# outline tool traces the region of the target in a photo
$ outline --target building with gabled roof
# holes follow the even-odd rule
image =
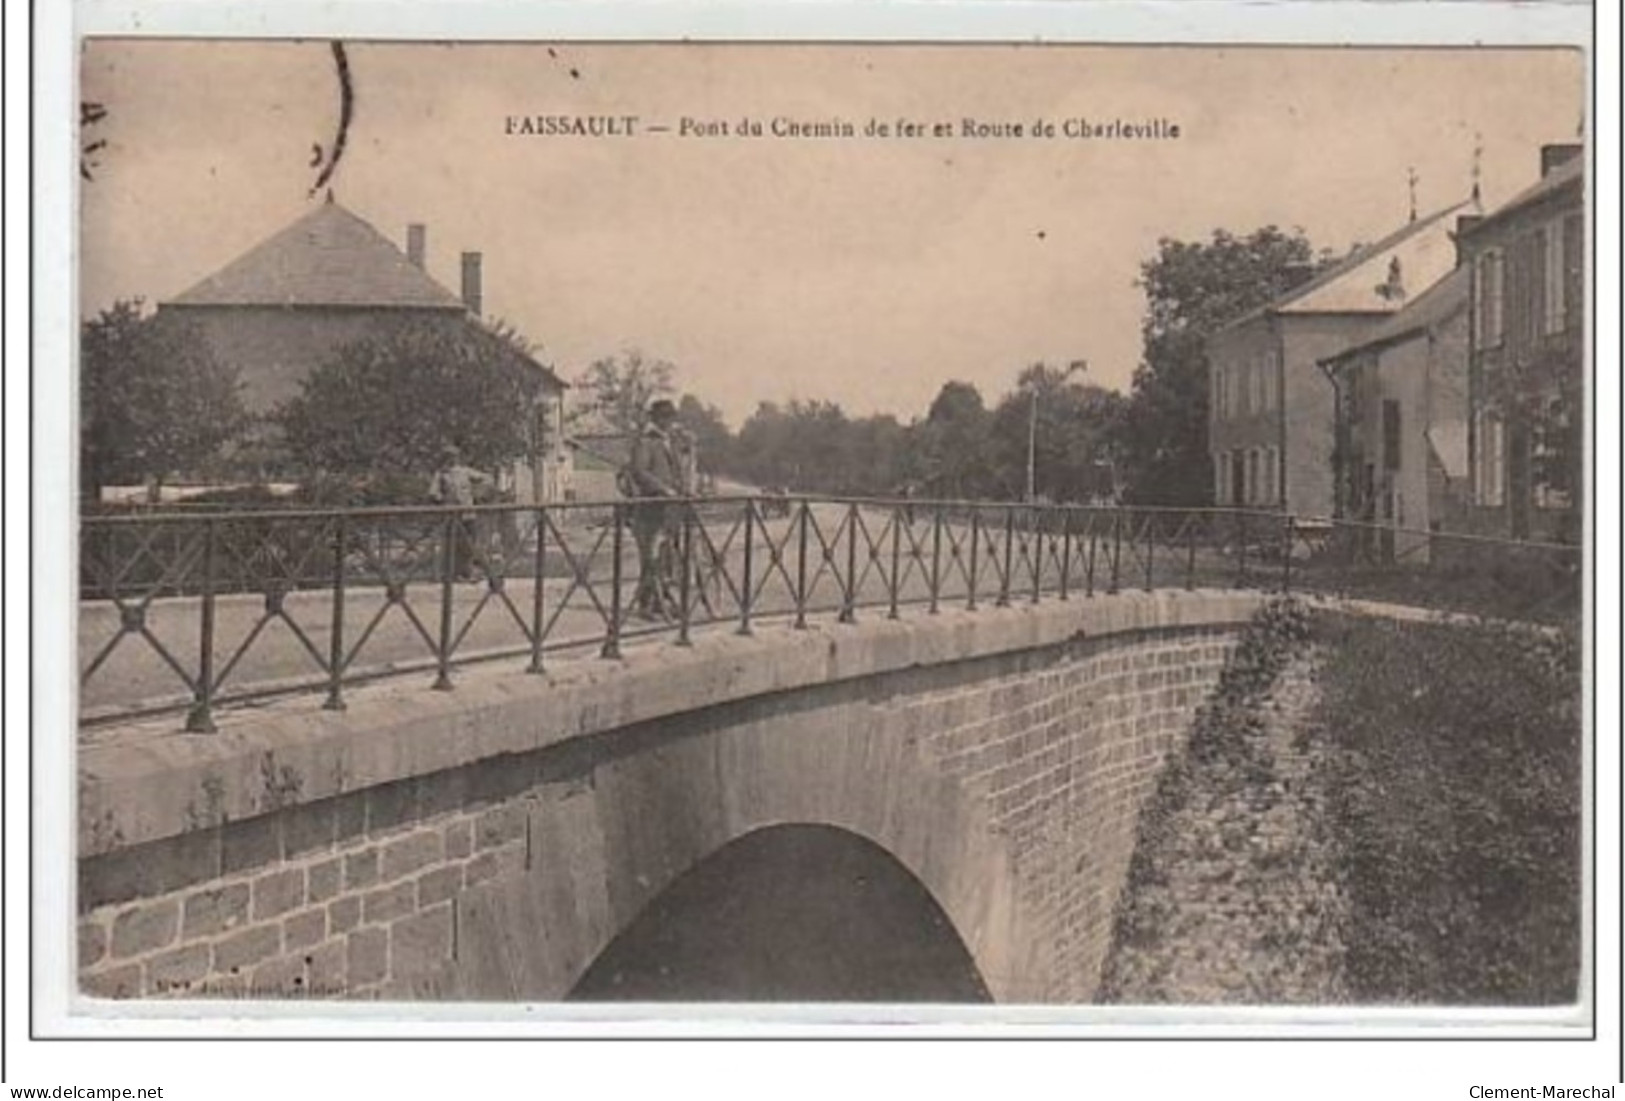
[[[334,201],[327,201],[167,303],[170,307],[243,307],[368,308],[464,312],[469,306],[433,279],[423,267],[424,255],[409,256],[360,217]],[[426,239],[414,230],[410,237],[420,242]]]
[[[1210,366],[1209,447],[1214,466],[1215,502],[1224,505],[1280,508],[1305,517],[1330,517],[1335,509],[1333,466],[1335,410],[1332,384],[1319,365],[1322,359],[1361,339],[1372,327],[1401,309],[1417,292],[1434,284],[1456,265],[1449,217],[1467,204],[1457,204],[1412,221],[1372,245],[1366,246],[1267,304],[1230,322],[1209,338],[1207,349]]]
[[[1361,340],[1321,361],[1335,389],[1336,443],[1334,453],[1335,515],[1369,525],[1365,546],[1382,557],[1426,561],[1431,547],[1426,532],[1460,529],[1468,499],[1468,305],[1471,273],[1459,266],[1394,314],[1373,326]]]
[[[407,227],[405,250],[328,195],[327,201],[180,294],[159,304],[159,311],[183,316],[202,333],[219,359],[237,370],[248,414],[263,419],[299,392],[302,379],[346,345],[375,336],[391,325],[424,322],[482,328],[482,259],[478,252],[461,255],[462,296],[454,295],[427,272],[427,230],[420,224]],[[561,500],[568,471],[568,456],[562,446],[563,394],[567,386],[548,366],[528,359],[542,381],[543,403],[533,412],[538,450],[524,470],[508,472],[519,500]]]
[[[1458,234],[1461,264],[1472,273],[1469,384],[1473,530],[1512,538],[1578,542],[1583,532],[1585,387],[1585,156],[1580,144],[1552,144],[1540,149],[1540,180],[1482,217],[1463,219]]]

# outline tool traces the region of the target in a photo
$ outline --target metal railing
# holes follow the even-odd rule
[[[211,732],[217,707],[293,692],[323,692],[326,708],[343,709],[347,687],[415,670],[448,691],[461,665],[522,656],[530,673],[542,673],[553,656],[571,652],[615,658],[630,639],[664,635],[685,646],[697,630],[725,625],[744,635],[769,619],[802,629],[819,616],[850,624],[860,616],[1085,598],[1126,589],[1239,587],[1330,592],[1513,618],[1547,619],[1578,614],[1581,565],[1579,548],[1302,519],[1265,510],[1122,508],[1003,503],[772,496],[557,504],[163,513],[81,520],[79,670],[82,724],[184,710],[188,731]],[[639,540],[649,545],[650,569],[642,569]]]

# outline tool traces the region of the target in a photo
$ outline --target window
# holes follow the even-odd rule
[[[1250,448],[1247,453],[1246,500],[1247,504],[1257,504],[1259,499],[1259,450]]]
[[[1224,383],[1224,370],[1222,366],[1214,365],[1212,369],[1210,402],[1213,415],[1216,420],[1221,419],[1225,416],[1223,397]]]
[[[1275,504],[1279,502],[1278,470],[1279,463],[1278,449],[1274,447],[1265,449],[1264,478],[1264,502],[1268,504]]]
[[[1387,399],[1382,402],[1382,413],[1383,417],[1382,432],[1384,467],[1388,470],[1399,470],[1401,466],[1402,443],[1401,438],[1401,414],[1400,405],[1397,400]]]
[[[1532,450],[1532,465],[1533,497],[1536,507],[1547,509],[1566,509],[1572,506],[1570,487],[1569,453],[1576,443],[1570,431],[1570,421],[1565,404],[1560,398],[1551,398],[1544,402],[1541,414],[1534,427]]]
[[[1229,475],[1229,453],[1221,452],[1214,455],[1215,485],[1214,498],[1216,503],[1220,505],[1228,504],[1227,495]]]
[[[1479,255],[1475,265],[1474,293],[1474,320],[1476,341],[1479,347],[1496,347],[1502,343],[1504,330],[1504,256],[1500,249],[1490,249]]]
[[[1501,507],[1504,503],[1506,458],[1504,426],[1499,416],[1488,410],[1481,410],[1476,414],[1474,464],[1475,497],[1480,506]]]
[[[1555,224],[1544,232],[1544,268],[1543,273],[1544,307],[1542,332],[1549,334],[1562,331],[1566,327],[1567,313],[1565,300],[1568,280],[1568,273],[1564,255],[1565,249],[1565,234],[1560,224]]]

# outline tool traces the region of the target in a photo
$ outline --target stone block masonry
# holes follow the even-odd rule
[[[1007,839],[1021,898],[1039,923],[1054,956],[1040,1000],[1058,1002],[1087,1000],[1095,987],[1111,945],[1113,909],[1133,855],[1139,811],[1153,791],[1166,758],[1180,748],[1198,709],[1235,647],[1234,632],[1215,628],[1071,645],[1067,658],[1042,671],[1018,670],[967,685],[910,697],[891,705],[888,719],[917,738],[929,761],[964,784],[991,808],[991,827]]]
[[[114,997],[370,997],[390,995],[453,961],[456,949],[455,900],[465,886],[514,875],[528,864],[523,806],[473,806],[362,832],[340,842],[336,838],[232,875],[157,895],[92,907],[79,920],[81,987],[86,994]],[[277,823],[284,841],[336,808],[319,804],[284,812]],[[94,890],[100,885],[93,876],[83,886]]]
[[[1261,598],[1254,594],[1137,594],[800,631],[761,629],[754,638],[697,637],[692,649],[633,649],[623,663],[586,662],[540,677],[494,668],[466,676],[456,693],[356,690],[345,713],[223,714],[219,735],[121,738],[81,749],[78,951],[82,992],[99,997],[456,998],[562,998],[601,950],[666,887],[729,842],[768,825],[802,822],[838,826],[875,842],[921,881],[958,931],[996,999],[1080,1003],[1093,998],[1135,839],[1136,817]]]

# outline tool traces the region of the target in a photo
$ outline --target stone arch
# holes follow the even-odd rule
[[[827,826],[783,824],[751,831],[723,846],[680,875],[620,932],[578,980],[568,997],[580,1001],[986,1002],[990,996],[962,940],[922,883],[880,846],[847,830]]]
[[[935,768],[915,740],[868,713],[870,704],[769,715],[604,757],[583,775],[526,795],[531,858],[524,873],[467,890],[459,899],[457,960],[432,985],[441,996],[550,1001],[567,996],[611,943],[679,878],[741,838],[776,827],[827,828],[845,832],[882,851],[916,882],[941,911],[994,1001],[1023,1000],[1041,987],[1041,950],[1027,931],[1006,839],[990,827],[981,795]]]

